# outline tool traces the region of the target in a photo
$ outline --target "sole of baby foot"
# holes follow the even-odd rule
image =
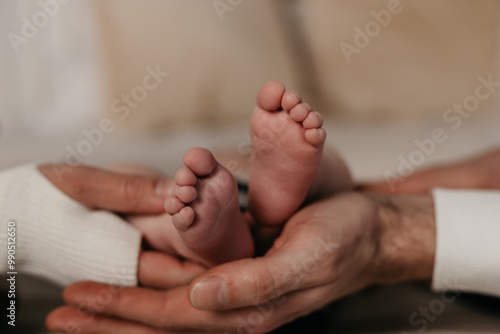
[[[309,104],[302,102],[301,96],[293,91],[286,91],[282,83],[274,81],[266,84],[260,89],[257,98],[257,104],[252,114],[250,128],[250,135],[254,157],[250,170],[249,199],[249,208],[254,218],[260,223],[274,225],[282,223],[298,209],[305,199],[321,163],[323,148],[326,137],[326,132],[322,127],[323,121],[322,116],[311,108]]]
[[[223,166],[216,161],[211,152],[203,148],[192,148],[186,152],[183,160],[186,167],[179,169],[175,176],[175,185],[172,192],[165,205],[167,212],[172,215],[172,222],[188,247],[198,254],[201,263],[211,266],[225,262],[251,256],[253,255],[253,243],[248,224],[239,209],[238,191],[234,176]]]

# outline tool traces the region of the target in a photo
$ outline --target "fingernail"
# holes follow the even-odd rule
[[[171,183],[170,181],[165,179],[162,179],[157,182],[157,183],[155,191],[156,191],[157,196],[164,198],[170,195],[172,187],[171,188]]]
[[[213,277],[201,281],[196,284],[192,289],[190,298],[192,303],[195,308],[202,310],[216,310],[227,305],[229,302],[229,293],[228,289],[227,284],[223,279],[217,277]]]

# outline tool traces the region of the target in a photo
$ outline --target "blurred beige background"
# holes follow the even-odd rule
[[[325,115],[329,143],[335,145],[348,162],[357,180],[382,179],[390,172],[396,174],[402,158],[407,159],[419,148],[414,142],[429,139],[434,128],[442,128],[448,138],[414,168],[461,159],[500,145],[500,86],[484,86],[484,80],[500,81],[500,0],[370,0],[209,0],[90,0],[19,0],[0,2],[0,157],[0,168],[41,161],[67,161],[70,152],[78,152],[78,163],[104,165],[119,161],[144,163],[171,173],[180,166],[182,154],[193,145],[239,153],[240,161],[248,160],[248,122],[258,88],[268,80],[281,80],[288,87],[301,92],[305,99]],[[323,327],[339,332],[394,333],[416,330],[406,322],[409,314],[436,297],[427,287],[404,286],[371,290],[344,301],[344,318],[335,318],[339,325]],[[452,306],[426,332],[500,333],[500,317],[490,307],[465,298]],[[38,286],[28,279],[20,289],[24,294],[27,319],[38,319],[26,328],[39,328],[50,303],[60,303],[56,290]],[[89,152],[79,154],[81,146],[107,117],[112,121],[113,130],[94,138]],[[470,111],[460,114],[454,110],[454,105],[468,103]],[[478,84],[483,97],[478,98]]]
[[[108,0],[104,1],[74,1],[59,5],[58,10],[28,43],[18,45],[19,53],[14,53],[8,38],[2,39],[2,112],[4,121],[12,118],[19,128],[43,133],[42,127],[77,124],[90,115],[111,115],[119,126],[135,130],[160,132],[181,124],[217,124],[247,121],[258,87],[270,79],[281,80],[289,87],[299,91],[324,114],[344,119],[357,119],[363,121],[405,119],[440,119],[445,110],[475,91],[478,75],[499,74],[499,0],[485,0],[480,3],[468,0],[374,1],[345,0],[331,1],[234,1],[222,8],[215,5],[227,1],[141,1]],[[116,109],[124,103],[111,104],[143,82],[147,66],[160,68],[171,75],[146,96],[123,122],[118,120]],[[24,16],[34,24],[33,15],[44,9],[34,0],[2,3],[2,13],[15,12],[1,20],[3,34],[13,32],[21,35]],[[483,116],[499,100],[497,91],[495,96],[481,103],[476,113]],[[13,109],[23,117],[7,116]]]
[[[130,120],[136,127],[153,128],[163,127],[178,121],[218,122],[247,120],[254,101],[255,92],[262,83],[271,79],[280,80],[301,92],[327,115],[361,119],[436,118],[451,105],[473,92],[477,84],[477,76],[495,73],[498,63],[498,1],[414,1],[403,1],[377,32],[376,28],[369,44],[352,55],[349,63],[339,45],[345,41],[356,48],[354,27],[364,28],[371,21],[375,21],[372,11],[388,13],[388,1],[244,1],[233,10],[224,12],[222,22],[210,2],[184,1],[182,5],[174,1],[153,1],[151,7],[138,2],[116,0],[96,3],[104,31],[104,49],[108,60],[110,95],[114,97],[127,90],[140,79],[145,64],[160,64],[172,74],[169,82],[137,109],[142,115]],[[495,102],[491,99],[477,111],[484,111]]]
[[[500,0],[440,0],[403,1],[391,0],[317,0],[233,1],[159,0],[136,1],[130,0],[82,1],[52,0],[34,1],[0,2],[0,11],[7,14],[0,22],[0,31],[6,38],[0,39],[0,136],[11,157],[5,164],[36,160],[67,160],[68,152],[86,138],[81,132],[96,129],[103,118],[111,118],[114,130],[86,156],[80,156],[82,162],[100,164],[121,160],[139,160],[173,172],[188,145],[219,147],[234,151],[245,144],[247,125],[258,88],[267,80],[281,80],[290,88],[298,91],[325,116],[329,142],[337,147],[349,162],[356,178],[382,178],[385,172],[397,170],[400,155],[407,157],[415,148],[414,141],[428,138],[435,127],[444,127],[450,139],[426,159],[422,166],[460,158],[497,145],[496,126],[500,120],[500,93],[495,85],[486,98],[473,100],[481,78],[500,82]],[[139,154],[130,153],[139,136],[151,140],[148,150],[139,149]],[[459,116],[452,106],[472,101],[471,111]],[[42,139],[58,143],[33,152],[33,142],[40,144]],[[156,148],[163,146],[168,156],[158,161]],[[111,149],[115,140],[129,149],[123,151]]]
[[[127,121],[134,128],[161,130],[179,122],[223,122],[246,121],[254,102],[255,93],[262,83],[271,79],[280,80],[299,91],[325,114],[347,118],[376,119],[435,119],[453,103],[462,101],[477,86],[477,76],[495,73],[498,67],[498,1],[482,1],[480,5],[471,1],[401,1],[394,14],[387,10],[391,1],[245,1],[229,10],[223,7],[217,16],[215,2],[183,1],[150,1],[146,7],[142,2],[114,0],[94,3],[102,34],[102,50],[106,56],[107,82],[111,99],[130,90],[142,77],[145,65],[158,64],[172,76],[137,108],[137,115]],[[347,60],[340,46],[343,41],[359,50]],[[358,26],[368,37],[370,43],[354,43]],[[386,22],[366,32],[367,24],[376,22],[373,11]],[[477,110],[485,112],[496,101],[492,97]],[[392,14],[383,19],[383,12]]]

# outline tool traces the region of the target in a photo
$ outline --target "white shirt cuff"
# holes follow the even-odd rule
[[[100,210],[90,210],[67,196],[46,179],[33,164],[0,172],[0,270],[5,273],[7,264],[7,225],[10,220],[16,221],[16,240],[15,269],[20,273],[27,273],[45,278],[61,285],[67,285],[80,280],[90,280],[119,285],[136,285],[138,258],[141,242],[140,232],[113,213]]]
[[[435,203],[436,219],[436,255],[432,285],[433,289],[438,291],[449,290],[456,290],[486,294],[500,297],[500,191],[474,190],[456,190],[434,189],[433,194]]]

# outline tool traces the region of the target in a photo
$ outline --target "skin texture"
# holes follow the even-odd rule
[[[327,159],[323,159],[323,148],[326,137],[326,132],[322,127],[323,121],[322,117],[317,111],[313,111],[310,105],[302,102],[300,95],[293,91],[286,91],[283,83],[272,81],[265,84],[259,91],[257,95],[257,103],[250,120],[250,136],[254,158],[251,163],[250,170],[249,193],[249,209],[256,221],[262,224],[277,225],[286,221],[302,204],[316,183],[322,184],[322,189],[330,195],[336,192],[352,188],[352,182],[348,171],[344,164],[330,152]],[[341,180],[333,184],[330,179]]]
[[[264,333],[298,317],[309,313],[337,299],[374,283],[382,283],[395,280],[393,273],[398,275],[397,281],[416,278],[428,278],[432,273],[433,250],[431,246],[424,255],[407,257],[403,255],[415,253],[423,247],[421,240],[413,237],[397,245],[392,244],[393,234],[407,236],[416,233],[432,234],[433,228],[432,208],[426,207],[433,202],[427,197],[402,197],[388,204],[386,196],[349,193],[315,203],[303,209],[291,218],[269,252],[263,258],[245,259],[221,265],[201,274],[190,284],[171,289],[154,290],[142,287],[124,288],[110,295],[106,305],[86,305],[92,314],[92,318],[77,309],[86,299],[94,300],[102,289],[110,289],[108,285],[89,282],[78,283],[67,288],[64,293],[64,299],[68,305],[54,311],[47,319],[47,327],[53,331],[67,330],[70,323],[83,333],[105,333],[124,326],[131,321],[136,322],[133,326],[135,333],[157,333],[159,329],[166,332],[208,330],[215,332],[236,332],[241,325],[251,332]],[[227,293],[220,293],[214,290],[215,285],[209,285],[209,291],[201,291],[195,284],[216,277],[221,278],[227,287]],[[424,215],[410,216],[418,220],[406,225],[400,215],[413,215],[417,211],[429,212],[429,216]],[[257,310],[262,313],[262,320],[257,324],[251,320]],[[201,309],[230,310],[226,312],[206,311]],[[121,317],[125,321],[117,324],[117,319],[112,317]],[[381,239],[392,243],[381,244]],[[404,206],[396,209],[393,205]]]
[[[249,225],[240,210],[236,180],[229,170],[216,161],[211,152],[203,148],[192,148],[186,152],[183,159],[186,166],[177,172],[175,178],[176,184],[173,188],[172,195],[167,198],[165,208],[168,213],[172,215],[171,220],[184,244],[197,254],[195,260],[208,266],[212,266],[239,259],[253,256],[254,246]]]
[[[259,258],[242,260],[221,265],[199,275],[188,285],[189,278],[196,276],[196,269],[189,273],[179,262],[177,269],[178,280],[159,278],[141,256],[140,263],[142,275],[141,282],[154,282],[155,290],[142,287],[119,289],[113,292],[105,305],[84,305],[85,300],[95,298],[105,289],[110,290],[108,285],[83,281],[65,289],[64,298],[68,305],[55,310],[47,317],[47,326],[50,330],[84,333],[172,333],[200,329],[216,332],[236,332],[244,326],[251,332],[260,333],[268,331],[305,314],[309,313],[341,297],[371,284],[382,284],[410,280],[431,278],[435,247],[435,226],[432,199],[427,193],[435,186],[500,189],[500,149],[459,164],[434,168],[410,177],[395,192],[424,193],[419,196],[377,194],[369,191],[386,191],[391,189],[383,183],[363,186],[365,193],[349,193],[315,203],[298,212],[287,222],[283,231],[267,254]],[[214,293],[213,288],[202,298],[195,287],[197,283],[212,277],[220,277],[229,289],[227,293]],[[303,264],[312,263],[315,255],[329,254],[309,268]],[[193,304],[199,308],[225,310],[221,312],[197,310]],[[260,312],[262,321],[256,322],[256,312]],[[117,206],[124,208],[126,201]],[[81,312],[84,307],[91,313]],[[320,249],[332,251],[321,253]]]
[[[46,164],[38,167],[39,171],[60,190],[70,197],[91,208],[108,210],[119,213],[153,215],[164,212],[164,202],[172,187],[172,182],[152,173],[143,173],[132,175],[127,172],[114,172],[86,166],[73,167],[62,165]],[[198,264],[188,261],[181,261],[177,257],[156,251],[144,251],[140,253],[138,276],[140,284],[156,287],[170,287],[188,283],[198,274],[207,270]],[[134,224],[142,233],[146,241],[150,240],[153,245],[161,250],[161,245],[169,244],[164,240],[169,238],[165,231],[165,223],[157,219],[147,224]],[[170,269],[161,274],[156,271],[157,267],[165,267]],[[158,239],[159,234],[164,239]]]
[[[98,208],[123,213],[133,213],[156,214],[164,212],[164,201],[171,188],[171,181],[157,177],[122,174],[86,166],[71,167],[66,165],[48,164],[39,166],[40,172],[60,190],[73,199],[90,208]]]
[[[362,186],[366,190],[384,193],[403,193],[422,194],[429,193],[432,189],[437,187],[450,188],[475,189],[500,189],[500,148],[466,160],[458,163],[440,166],[421,171],[397,183],[393,184],[393,190],[387,182],[383,182]]]

